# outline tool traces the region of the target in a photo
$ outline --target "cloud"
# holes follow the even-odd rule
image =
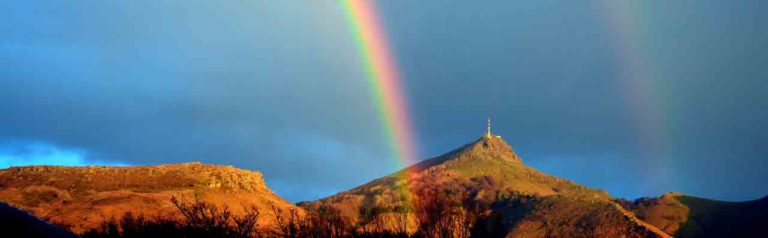
[[[67,148],[62,148],[49,144],[40,142],[18,141],[6,141],[0,142],[0,168],[6,168],[14,166],[41,165],[79,166],[92,165],[119,166],[127,166],[127,164],[118,162],[100,160],[87,157],[88,153],[83,150]]]
[[[0,122],[0,137],[16,142],[28,137],[45,143],[36,153],[3,152],[4,166],[32,163],[119,163],[142,165],[195,161],[230,165],[263,172],[270,187],[294,201],[310,199],[364,183],[396,169],[370,88],[354,39],[336,1],[177,1],[98,1],[79,3],[21,1],[1,4],[14,7],[0,7]],[[610,37],[595,6],[568,1],[494,1],[484,4],[466,2],[435,9],[433,1],[380,1],[379,8],[400,71],[423,158],[449,151],[481,136],[487,116],[493,119],[495,133],[503,135],[527,162],[548,161],[541,169],[628,197],[646,193],[617,188],[623,186],[656,191],[679,188],[705,196],[734,199],[759,197],[767,193],[768,150],[762,143],[768,140],[768,93],[768,70],[761,64],[768,53],[768,31],[755,30],[765,16],[743,2],[723,8],[716,0],[701,0],[690,7],[686,4],[648,3],[647,30],[657,77],[659,121],[665,123],[648,141],[665,143],[664,150],[648,152],[641,144],[626,95],[631,93],[616,76],[622,62],[608,46]],[[32,143],[11,146],[27,149]]]

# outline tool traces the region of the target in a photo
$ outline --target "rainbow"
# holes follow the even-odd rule
[[[386,32],[379,20],[374,1],[364,0],[339,0],[340,4],[345,12],[346,19],[353,33],[356,45],[366,67],[367,77],[378,112],[383,120],[383,130],[389,144],[390,149],[396,157],[397,166],[402,167],[416,162],[416,154],[411,126],[406,99],[399,74],[386,37]]]
[[[662,171],[671,164],[679,161],[668,157],[673,156],[675,140],[672,140],[673,123],[668,112],[664,107],[666,101],[664,89],[661,87],[664,77],[656,62],[660,62],[660,58],[654,55],[653,39],[650,26],[645,24],[649,13],[643,12],[643,2],[602,0],[600,8],[610,34],[610,41],[620,72],[617,79],[625,93],[625,99],[633,120],[633,125],[643,156],[647,158],[642,169],[646,175],[645,181],[653,181],[658,184],[667,181],[682,181],[672,177],[674,173]],[[656,194],[652,187],[638,187],[640,194]]]

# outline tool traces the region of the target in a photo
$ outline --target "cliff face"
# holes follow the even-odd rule
[[[634,215],[615,203],[607,193],[580,185],[564,179],[548,175],[524,164],[522,160],[506,142],[497,136],[485,136],[473,142],[440,156],[427,160],[398,172],[353,189],[313,202],[302,203],[301,206],[308,210],[336,209],[349,219],[360,224],[361,229],[374,229],[417,232],[419,219],[437,219],[436,223],[459,223],[473,226],[472,235],[482,237],[497,236],[526,237],[554,237],[573,236],[596,237],[669,237],[664,232],[638,219]],[[462,206],[466,209],[474,210],[477,218],[460,211]],[[431,217],[419,213],[433,212],[438,215]],[[449,220],[440,220],[448,216],[456,217]]]
[[[149,217],[162,216],[177,218],[179,214],[169,199],[176,197],[183,201],[192,202],[196,200],[227,206],[236,214],[242,212],[245,206],[256,206],[264,214],[259,222],[265,225],[271,224],[272,204],[284,210],[297,208],[275,194],[265,185],[260,172],[238,169],[231,166],[208,165],[197,163],[187,163],[152,166],[122,167],[87,166],[83,167],[43,166],[14,167],[0,171],[0,200],[29,212],[42,219],[67,226],[76,233],[98,226],[103,220],[121,216],[127,212],[142,214]]]
[[[124,167],[90,166],[83,167],[43,166],[14,167],[0,171],[0,186],[22,187],[27,186],[48,186],[71,191],[108,191],[122,189],[152,191],[160,191],[179,188],[219,188],[232,191],[263,191],[267,188],[259,172],[243,170],[228,166],[206,165],[198,163],[186,163],[184,164],[175,164],[151,166]]]

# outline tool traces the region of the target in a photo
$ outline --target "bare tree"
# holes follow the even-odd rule
[[[235,225],[235,230],[236,234],[240,237],[258,237],[258,233],[257,224],[260,213],[259,209],[254,206],[249,206],[251,207],[245,208],[245,212],[243,216],[237,216],[233,217],[233,221]]]
[[[292,208],[287,211],[287,215],[283,210],[272,204],[272,208],[275,218],[276,222],[280,231],[279,236],[293,238],[298,237],[299,229],[300,218],[296,209]]]

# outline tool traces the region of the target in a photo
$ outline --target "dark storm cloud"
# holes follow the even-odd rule
[[[0,108],[2,112],[0,135],[4,141],[33,140],[61,147],[83,148],[90,157],[107,159],[135,165],[193,161],[234,165],[262,171],[268,180],[288,184],[300,184],[308,189],[303,194],[286,194],[293,199],[318,197],[314,191],[336,191],[365,181],[371,174],[382,175],[393,169],[377,130],[375,110],[371,107],[363,80],[355,80],[361,73],[351,39],[347,37],[342,15],[333,4],[233,2],[226,4],[191,2],[173,4],[152,2],[110,3],[95,1],[75,4],[54,2],[40,5],[17,3],[3,10],[0,70],[3,76],[0,86]],[[371,166],[338,173],[350,169],[350,164],[340,164],[351,160],[368,162]],[[316,150],[316,154],[296,150],[303,146]]]
[[[762,29],[764,18],[758,10],[767,8],[763,2],[750,1],[723,7],[715,1],[686,1],[670,4],[660,1],[636,1],[633,16],[621,16],[637,22],[636,30],[631,25],[603,15],[607,2],[536,1],[523,3],[511,1],[492,4],[454,3],[450,11],[429,8],[430,3],[385,4],[387,15],[398,15],[388,19],[388,27],[394,30],[396,45],[409,79],[408,84],[419,121],[420,134],[442,140],[425,140],[431,150],[445,150],[465,140],[467,134],[480,131],[482,118],[490,115],[496,122],[496,131],[515,147],[525,160],[540,169],[625,197],[649,196],[671,190],[724,199],[749,199],[764,196],[768,190],[759,185],[768,167],[767,150],[760,148],[768,139],[765,123],[768,94],[763,93],[768,85],[768,72],[761,66],[768,62],[768,32]],[[639,72],[656,78],[640,78],[651,82],[651,88],[634,88],[620,73],[634,57],[616,50],[612,44],[624,44],[646,58],[638,58],[649,72]],[[619,29],[639,38],[623,42],[614,42]],[[648,98],[648,102],[633,102],[631,95],[637,93]],[[659,114],[643,114],[650,107]]]
[[[318,198],[365,182],[398,169],[387,147],[357,52],[340,8],[330,1],[236,1],[215,4],[199,1],[105,3],[97,0],[72,3],[3,3],[0,13],[0,140],[10,143],[32,141],[65,151],[75,147],[92,163],[152,164],[193,161],[233,165],[264,172],[268,185],[285,197],[294,201]],[[661,113],[664,132],[643,142],[635,122],[638,111],[628,99],[627,83],[621,79],[622,59],[610,45],[615,43],[601,2],[537,1],[503,1],[481,4],[465,1],[439,5],[430,1],[386,1],[379,4],[405,82],[423,158],[449,150],[480,136],[486,116],[493,117],[496,132],[510,142],[528,163],[540,169],[625,197],[656,195],[671,190],[724,199],[749,199],[768,194],[761,181],[768,180],[766,156],[767,85],[768,35],[760,24],[768,19],[758,13],[766,7],[760,1],[745,1],[722,8],[718,1],[643,2],[643,39],[649,46],[648,64],[654,65],[659,97],[654,105]],[[654,152],[648,141],[667,145]]]

